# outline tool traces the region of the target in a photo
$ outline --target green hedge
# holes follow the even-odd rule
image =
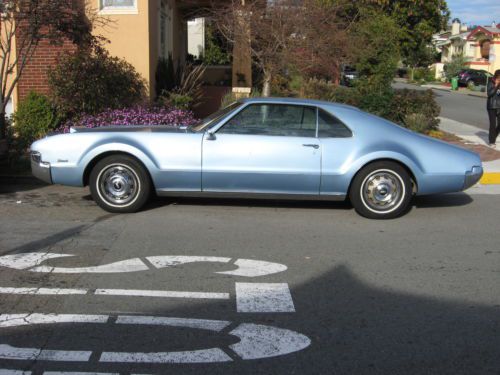
[[[16,149],[23,151],[27,149],[34,141],[43,137],[49,132],[55,129],[59,123],[59,119],[49,99],[44,95],[34,92],[30,92],[28,96],[21,102],[13,116],[13,127],[10,128],[14,134],[14,139],[16,143]]]

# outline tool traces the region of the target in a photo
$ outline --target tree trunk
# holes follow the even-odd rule
[[[263,97],[270,97],[271,95],[271,74],[267,73],[265,73],[264,76],[264,80],[262,94]]]
[[[0,113],[0,140],[6,139],[7,129],[6,130],[7,123],[4,112]]]
[[[6,119],[5,118],[5,113],[0,113],[0,159],[4,158],[8,153],[8,145],[6,137],[7,131],[6,127],[7,123]]]

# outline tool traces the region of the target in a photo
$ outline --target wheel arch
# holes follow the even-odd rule
[[[98,162],[109,156],[125,156],[129,157],[133,159],[140,164],[146,173],[153,187],[154,187],[154,182],[152,178],[150,170],[147,167],[142,160],[141,160],[136,156],[130,153],[123,151],[105,151],[93,157],[87,164],[84,170],[83,177],[83,186],[88,186],[91,172],[93,168],[97,165]]]
[[[413,190],[413,194],[416,194],[418,191],[418,180],[413,170],[405,163],[400,160],[393,158],[379,158],[371,160],[363,164],[357,169],[352,178],[349,184],[347,195],[349,196],[353,182],[359,173],[366,167],[371,164],[379,162],[392,162],[397,164],[404,168],[409,175],[411,179]]]

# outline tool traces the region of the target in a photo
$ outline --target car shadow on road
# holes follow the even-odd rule
[[[249,198],[242,199],[230,198],[191,198],[183,197],[177,198],[154,197],[145,207],[143,210],[150,210],[170,205],[184,205],[207,206],[223,206],[246,207],[265,207],[288,208],[292,208],[327,209],[334,209],[349,210],[353,208],[348,201],[328,201],[300,200],[257,199]]]
[[[412,205],[417,208],[428,208],[451,207],[456,207],[468,205],[474,201],[472,197],[465,193],[461,192],[459,193],[441,194],[437,195],[421,196],[416,196],[413,200]]]
[[[429,291],[416,294],[401,292],[392,287],[383,287],[383,281],[377,286],[360,279],[346,265],[336,265],[327,272],[291,288],[296,313],[237,313],[234,305],[228,306],[228,301],[170,303],[169,307],[159,308],[157,303],[141,299],[135,307],[137,315],[223,320],[232,322],[231,326],[219,333],[164,327],[115,326],[109,321],[106,326],[89,324],[83,328],[77,324],[66,324],[47,326],[26,326],[2,331],[0,343],[23,347],[36,347],[42,343],[45,349],[74,350],[89,350],[95,353],[87,363],[57,363],[48,361],[28,362],[2,359],[2,367],[38,371],[97,371],[102,372],[176,374],[386,374],[497,374],[500,368],[500,305],[489,306],[474,302],[426,295]],[[243,360],[227,347],[240,340],[228,333],[242,323],[251,323],[287,329],[307,336],[312,344],[306,349],[286,355],[256,360]],[[101,351],[154,353],[159,352],[218,347],[233,357],[231,362],[215,364],[176,364],[98,363]],[[73,314],[92,313],[109,314],[110,306],[100,312],[97,302],[114,297],[76,296],[91,304],[82,303],[78,310],[61,307],[56,311],[35,311]],[[438,278],[444,271],[430,268],[427,272]],[[125,300],[115,299],[117,312]],[[285,282],[287,274],[282,273],[280,281]],[[416,285],[409,285],[412,290],[420,290]],[[277,341],[275,346],[288,345]],[[209,279],[206,288],[210,290]]]

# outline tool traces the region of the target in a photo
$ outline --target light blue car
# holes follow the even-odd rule
[[[365,217],[381,219],[397,217],[406,212],[413,196],[463,191],[478,182],[483,172],[481,160],[476,153],[412,132],[385,120],[348,106],[319,101],[295,99],[261,98],[241,100],[212,115],[193,127],[129,126],[94,128],[73,128],[71,133],[46,137],[32,145],[32,169],[35,176],[48,183],[76,186],[89,186],[94,200],[106,211],[123,213],[139,211],[153,192],[161,196],[248,197],[285,199],[350,200],[357,212]]]

